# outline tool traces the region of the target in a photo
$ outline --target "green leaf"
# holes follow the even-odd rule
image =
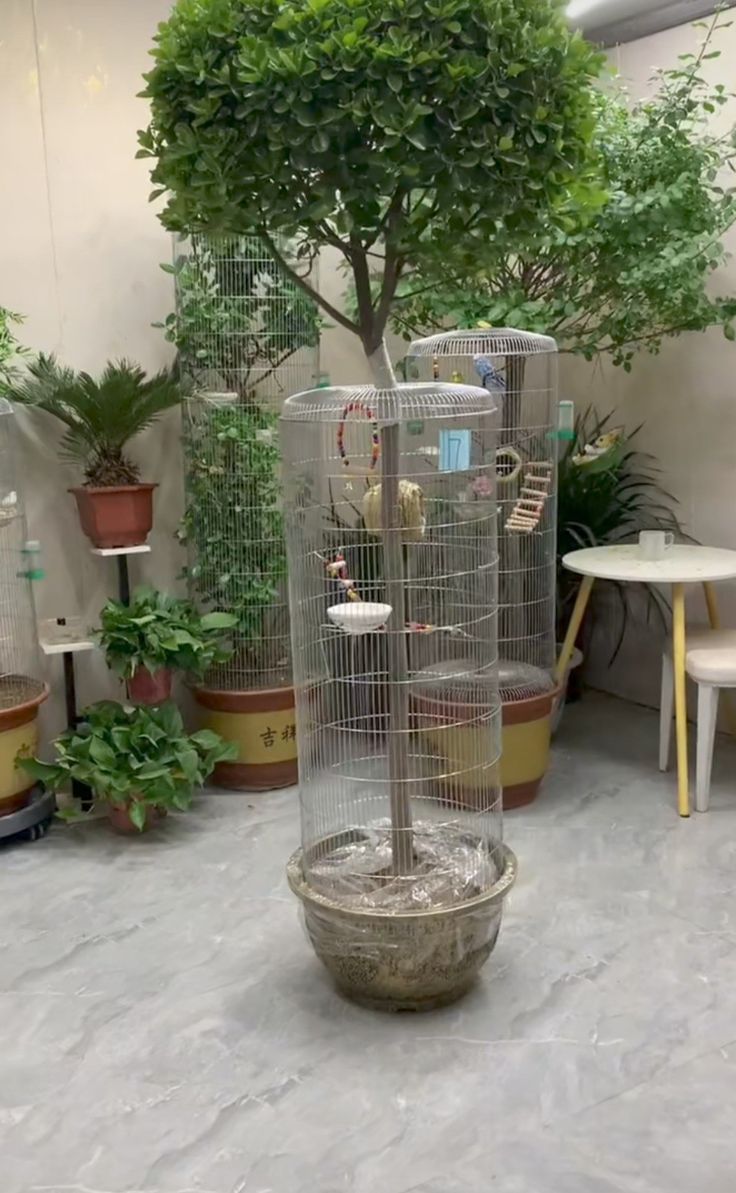
[[[132,800],[128,807],[128,811],[130,819],[137,829],[142,832],[146,824],[146,814],[147,810],[146,806],[143,802],[136,800]]]

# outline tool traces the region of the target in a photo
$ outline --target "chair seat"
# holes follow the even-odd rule
[[[736,629],[724,629],[714,630],[707,626],[697,625],[686,627],[686,647],[688,652],[703,649],[736,649]],[[665,652],[671,657],[672,653],[672,641],[668,635],[664,645]]]
[[[686,650],[686,671],[696,682],[720,686],[736,686],[736,633],[731,632],[733,640],[732,645],[699,647]]]
[[[686,671],[697,682],[719,686],[736,686],[736,630],[726,629],[714,630],[706,626],[687,627],[686,647]],[[665,647],[668,657],[672,655],[672,644],[668,640]]]

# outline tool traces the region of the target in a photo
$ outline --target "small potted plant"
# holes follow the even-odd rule
[[[59,365],[54,356],[41,355],[29,367],[24,377],[8,389],[8,396],[13,402],[47,411],[67,427],[61,445],[66,455],[84,465],[84,485],[70,489],[77,501],[82,529],[97,548],[129,547],[145,543],[153,522],[153,493],[156,483],[141,483],[138,466],[124,453],[127,443],[167,408],[180,404],[181,385],[165,370],[148,379],[140,367],[125,361],[109,364],[99,379]]]
[[[206,729],[191,735],[185,735],[181,714],[171,702],[156,708],[126,707],[113,701],[102,701],[83,711],[81,725],[63,732],[55,743],[56,759],[51,764],[35,759],[19,759],[20,763],[32,777],[55,790],[75,779],[87,784],[99,799],[107,801],[110,822],[117,831],[128,833],[152,828],[171,810],[186,811],[190,807],[195,790],[202,786],[218,762],[231,757],[234,749],[213,732]]]
[[[167,595],[149,587],[142,587],[136,590],[129,605],[110,599],[101,611],[101,627],[97,634],[109,667],[126,680],[129,699],[138,704],[157,705],[168,699],[171,693],[173,670],[183,671],[199,680],[208,669],[229,659],[233,650],[224,636],[237,625],[237,617],[219,610],[200,615],[190,602]]]

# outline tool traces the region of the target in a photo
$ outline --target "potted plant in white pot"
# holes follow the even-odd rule
[[[97,637],[109,667],[126,681],[129,699],[134,703],[156,705],[170,698],[173,672],[180,670],[196,680],[213,666],[224,663],[233,653],[227,634],[237,625],[237,617],[221,610],[200,615],[191,603],[147,587],[136,588],[129,605],[110,599],[102,609]]]
[[[84,484],[70,489],[76,500],[83,532],[98,549],[144,545],[153,522],[153,494],[157,483],[140,481],[140,470],[126,452],[127,444],[167,409],[181,402],[181,385],[167,370],[148,378],[140,367],[125,361],[109,364],[99,378],[59,365],[54,356],[41,355],[27,367],[26,374],[9,387],[8,396],[14,403],[46,411],[66,427],[61,443],[63,453],[84,468]]]
[[[88,785],[97,797],[107,803],[110,822],[113,828],[123,833],[142,832],[154,827],[171,811],[185,811],[190,808],[195,791],[203,785],[218,762],[232,753],[232,748],[213,732],[205,730],[189,735],[185,733],[180,713],[171,702],[155,708],[139,706],[131,708],[112,701],[103,701],[83,711],[80,725],[61,734],[54,743],[55,760],[49,763],[38,759],[22,759],[21,764],[30,776],[45,783],[50,790],[58,790],[76,780]]]
[[[180,2],[160,29],[145,93],[152,105],[152,126],[141,135],[141,154],[158,159],[152,174],[158,193],[169,192],[162,219],[172,229],[260,235],[293,279],[337,324],[359,336],[382,402],[397,390],[384,339],[384,331],[402,273],[426,255],[435,257],[457,239],[484,245],[501,227],[522,229],[537,218],[540,208],[563,202],[571,186],[584,195],[591,173],[589,154],[594,108],[591,84],[602,57],[568,29],[556,0],[519,0],[510,6],[492,0],[455,0],[440,10],[426,0],[340,0],[306,5],[300,0],[286,0],[275,9],[270,0],[221,0],[217,5]],[[428,955],[447,971],[448,921],[470,911],[437,899],[406,932],[422,949],[401,949],[416,993]],[[406,842],[403,860],[392,850],[391,870],[414,882],[409,811],[404,752],[390,749],[391,837]],[[316,287],[309,268],[318,251],[328,247],[341,255],[353,279],[357,317],[347,316]],[[395,424],[380,429],[383,528],[401,527]],[[400,699],[390,710],[391,733],[409,724],[405,634],[401,618],[399,632],[391,636],[390,680]],[[355,958],[356,986],[367,955],[355,917],[333,903],[323,909],[330,934]],[[369,952],[396,956],[391,913],[378,914]],[[384,571],[397,603],[402,591],[400,534]],[[299,266],[285,260],[275,239],[281,232],[293,238]],[[293,887],[304,899],[302,859],[297,855],[289,870]],[[468,987],[468,971],[444,989],[444,1001]],[[498,901],[510,884],[511,862],[499,880]],[[486,890],[480,915],[490,915]],[[308,717],[299,731],[309,737]]]

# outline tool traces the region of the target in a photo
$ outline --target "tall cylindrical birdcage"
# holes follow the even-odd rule
[[[17,755],[34,755],[37,748],[37,712],[47,693],[47,688],[40,679],[41,669],[32,583],[35,564],[33,549],[27,540],[26,522],[18,488],[17,447],[14,410],[6,399],[0,397],[0,816],[9,814],[24,806],[30,800],[31,786],[27,773],[17,766]]]
[[[215,240],[199,235],[188,238],[176,262],[177,309],[169,328],[179,348],[182,370],[195,384],[195,395],[184,402],[185,512],[180,535],[188,551],[187,576],[190,596],[202,610],[223,609],[238,616],[231,659],[213,669],[195,692],[207,724],[238,745],[238,761],[218,765],[214,779],[223,786],[262,790],[296,782],[296,752],[281,491],[281,462],[278,441],[278,413],[285,397],[318,381],[319,318],[315,307],[257,238],[233,237]]]
[[[501,423],[496,466],[499,516],[499,680],[503,711],[503,752],[502,775],[505,808],[528,804],[536,795],[548,765],[552,705],[556,697],[555,662],[558,417],[557,346],[551,337],[508,329],[477,329],[437,334],[411,343],[407,355],[407,373],[412,376],[483,385],[500,405]]]
[[[500,925],[501,897],[512,879],[513,861],[502,842],[499,760],[500,712],[497,669],[496,404],[482,388],[429,383],[382,390],[365,387],[321,389],[289,398],[281,418],[294,671],[299,742],[302,848],[289,864],[290,883],[304,901],[309,932],[316,950],[343,990],[375,1005],[426,1007],[459,995],[491,951]]]

